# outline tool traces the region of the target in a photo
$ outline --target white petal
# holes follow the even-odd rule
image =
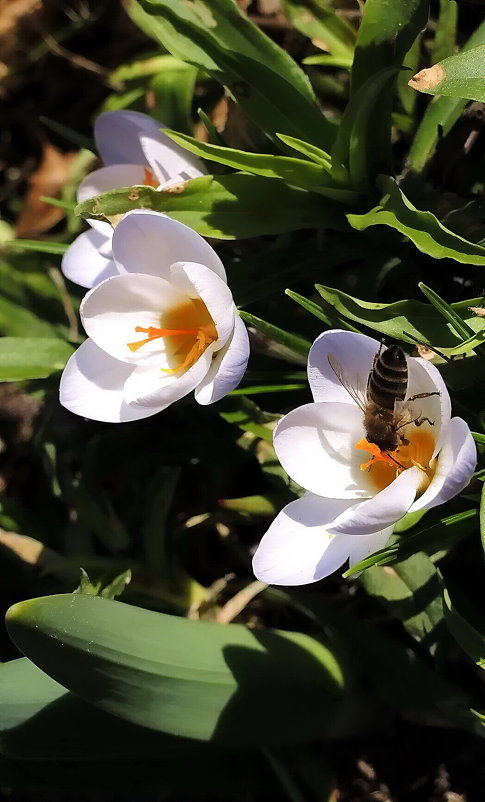
[[[215,356],[208,372],[195,391],[195,397],[198,402],[203,405],[211,404],[219,400],[237,387],[245,373],[250,351],[248,334],[244,324],[240,317],[236,314],[233,336]]]
[[[477,459],[476,447],[468,426],[462,418],[455,417],[451,419],[443,446],[437,460],[436,472],[429,486],[423,494],[411,507],[410,512],[432,508],[447,501],[455,496],[468,485],[476,465]]]
[[[97,118],[94,131],[97,147],[101,157],[106,165],[129,163],[148,164],[156,173],[160,181],[167,181],[180,173],[184,180],[202,175],[206,172],[201,161],[165,136],[162,131],[166,126],[144,114],[132,111],[112,111],[103,113]]]
[[[205,175],[207,172],[202,162],[197,157],[181,147],[163,134],[163,130],[166,126],[159,125],[160,131],[155,135],[142,134],[140,138],[141,146],[146,159],[154,173],[164,188],[176,183]]]
[[[231,292],[226,282],[219,277],[209,268],[202,264],[184,261],[173,264],[170,271],[171,283],[190,297],[200,297],[209,311],[218,333],[218,339],[215,345],[215,350],[220,350],[232,335],[234,329],[236,310]]]
[[[408,388],[407,397],[411,397],[416,394],[426,392],[432,393],[436,392],[440,394],[416,400],[410,405],[413,413],[413,417],[427,416],[433,423],[431,432],[435,439],[434,456],[440,451],[449,426],[451,415],[451,402],[447,388],[438,369],[427,360],[419,358],[408,358]]]
[[[328,533],[327,526],[349,506],[349,501],[321,498],[310,493],[288,504],[278,515],[262,539],[253,559],[253,568],[255,576],[260,580],[274,585],[299,585],[317,581],[331,574],[343,564],[349,556],[352,539],[344,535],[333,536]]]
[[[165,374],[158,368],[138,366],[132,373],[125,385],[125,398],[128,403],[138,408],[160,411],[189,393],[199,384],[209,369],[212,356],[212,350],[210,346],[191,368],[180,374]]]
[[[120,271],[137,272],[168,278],[171,264],[181,261],[191,261],[204,264],[225,281],[226,275],[221,261],[211,246],[193,230],[181,223],[165,215],[152,211],[139,209],[128,212],[117,225],[113,235],[113,254]]]
[[[117,164],[101,168],[87,175],[79,185],[77,193],[77,200],[80,203],[106,191],[122,187],[130,187],[134,185],[139,185],[145,183],[145,174],[143,166],[136,164]],[[91,226],[97,230],[111,237],[113,230],[109,223],[92,219],[87,220]]]
[[[94,134],[97,148],[103,162],[107,165],[132,164],[146,165],[147,161],[141,145],[141,135],[158,136],[161,124],[147,115],[133,111],[119,110],[105,112],[97,117],[94,127]]]
[[[372,498],[355,504],[340,516],[329,529],[333,534],[364,535],[370,535],[393,525],[408,512],[414,500],[420,480],[420,469],[413,467],[404,471],[387,487],[379,492]]]
[[[60,386],[60,401],[63,406],[78,415],[95,420],[107,422],[123,422],[141,419],[153,414],[156,410],[131,407],[125,402],[123,389],[125,382],[132,370],[131,366],[114,359],[100,349],[90,340],[86,340],[70,358],[62,374]]]
[[[329,363],[328,356],[332,355],[341,366],[345,378],[352,387],[360,390],[365,394],[369,372],[372,368],[374,358],[380,347],[380,343],[366,335],[340,330],[330,330],[320,335],[313,344],[310,350],[308,360],[308,377],[311,390],[315,401],[326,401],[351,403],[351,397],[348,392],[338,379]]]
[[[391,526],[371,535],[363,536],[349,536],[351,549],[350,548],[349,567],[353,567],[357,563],[383,548],[387,543],[393,532],[393,527]]]
[[[131,352],[127,344],[143,340],[148,335],[136,332],[136,327],[160,327],[162,312],[187,301],[186,297],[164,279],[142,274],[124,273],[101,283],[87,294],[81,304],[80,311],[82,322],[87,334],[101,348],[115,358],[132,364],[145,362],[151,358],[161,360],[156,364],[160,367],[168,367],[165,355],[166,344],[164,337],[155,339],[141,347],[138,351]]]
[[[312,403],[300,407],[290,412],[279,422],[274,435],[274,444],[277,456],[286,472],[300,485],[313,493],[330,498],[351,499],[365,498],[373,495],[376,491],[371,489],[367,474],[360,470],[363,454],[355,449],[355,443],[364,436],[362,413],[356,405],[345,403]]]
[[[111,233],[108,238],[98,231],[91,229],[76,237],[63,256],[61,267],[64,274],[69,280],[84,287],[90,288],[102,281],[117,274],[117,269],[113,260],[103,254],[110,248],[111,240]]]

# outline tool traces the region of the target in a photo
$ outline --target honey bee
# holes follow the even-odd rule
[[[423,415],[413,418],[407,406],[409,402],[434,395],[439,395],[438,391],[417,394],[405,400],[408,388],[408,374],[407,357],[400,347],[394,345],[382,351],[382,345],[374,358],[373,366],[368,376],[367,386],[364,392],[350,383],[345,377],[341,365],[333,355],[328,355],[329,364],[341,384],[364,413],[364,425],[368,442],[375,444],[383,452],[393,452],[401,445],[405,445],[409,443],[400,431],[410,424],[420,425],[426,421],[433,426],[433,421]]]

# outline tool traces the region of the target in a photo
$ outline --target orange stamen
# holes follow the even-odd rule
[[[366,470],[374,463],[379,462],[383,462],[390,465],[396,465],[396,463],[386,452],[382,452],[380,448],[374,443],[369,442],[367,439],[363,438],[355,444],[355,448],[369,452],[372,456],[372,458],[364,463],[360,465],[361,470]]]
[[[164,329],[153,327],[144,328],[140,326],[136,326],[134,331],[139,332],[147,333],[148,337],[143,340],[127,344],[128,348],[133,352],[139,349],[140,347],[154,339],[167,336],[186,335],[198,335],[199,330],[195,329]]]
[[[147,168],[144,168],[144,180],[143,184],[150,187],[157,188],[158,188],[159,184],[155,179],[153,175],[152,171]]]

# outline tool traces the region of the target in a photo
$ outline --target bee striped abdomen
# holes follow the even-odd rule
[[[367,391],[368,398],[377,405],[393,411],[396,400],[404,400],[406,395],[408,382],[408,371],[406,357],[403,351],[397,346],[391,346],[381,353],[377,358],[373,368],[369,375]]]

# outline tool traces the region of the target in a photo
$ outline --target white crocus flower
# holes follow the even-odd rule
[[[394,524],[408,512],[430,509],[451,499],[469,483],[476,463],[476,448],[467,424],[459,417],[452,418],[449,394],[437,368],[424,359],[408,357],[408,398],[420,394],[434,393],[404,404],[412,419],[430,418],[417,426],[411,422],[401,430],[407,441],[389,456],[367,441],[362,409],[337,376],[329,361],[340,364],[346,384],[364,388],[380,344],[370,337],[350,332],[336,330],[325,332],[315,341],[309,353],[308,374],[314,402],[295,409],[280,420],[273,436],[277,456],[287,473],[308,492],[289,504],[279,513],[260,543],[253,560],[254,574],[264,582],[279,585],[298,585],[313,582],[328,576],[348,559],[352,565],[384,546],[392,533]]]
[[[96,285],[83,299],[80,310],[83,325],[89,337],[71,357],[62,375],[60,391],[61,404],[77,414],[100,421],[119,422],[140,419],[155,414],[195,389],[196,401],[204,405],[213,403],[235,388],[244,374],[249,354],[248,333],[237,313],[221,261],[211,246],[193,230],[167,216],[148,210],[133,210],[124,216],[114,231],[112,241],[113,262],[117,274]]]
[[[164,125],[144,114],[132,111],[111,111],[100,114],[95,123],[94,136],[98,152],[105,166],[89,174],[80,184],[77,195],[78,202],[82,202],[108,190],[135,185],[149,185],[161,190],[178,183],[204,175],[206,171],[200,160],[180,147],[163,134]],[[84,287],[91,288],[104,279],[117,274],[111,248],[112,228],[107,222],[88,220],[92,228],[78,236],[67,250],[62,261],[62,270],[68,279]]]

